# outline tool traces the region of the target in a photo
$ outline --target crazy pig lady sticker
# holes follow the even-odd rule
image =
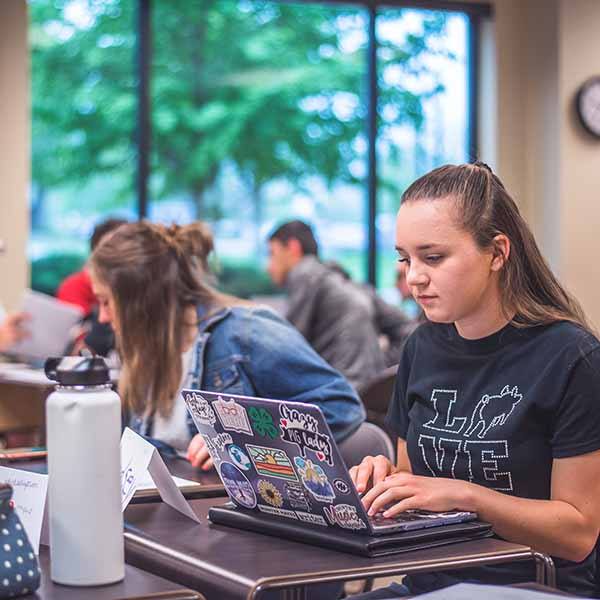
[[[280,415],[281,439],[286,442],[297,445],[302,456],[307,459],[306,452],[307,449],[313,452],[319,461],[326,462],[329,466],[333,466],[332,449],[330,440],[328,435],[319,432],[318,427],[318,421],[311,415],[289,407],[284,404],[280,404]]]

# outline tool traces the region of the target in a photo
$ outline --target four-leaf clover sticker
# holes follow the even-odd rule
[[[274,425],[272,415],[264,408],[249,407],[248,412],[255,431],[260,435],[274,439],[278,436],[278,428]]]

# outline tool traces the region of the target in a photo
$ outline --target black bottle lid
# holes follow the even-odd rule
[[[68,356],[66,357],[55,357],[47,359],[44,366],[45,373],[48,378],[64,386],[93,386],[106,384],[110,382],[109,369],[103,357],[97,356],[88,357],[86,356]]]

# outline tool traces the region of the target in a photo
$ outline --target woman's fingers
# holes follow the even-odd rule
[[[189,444],[187,452],[188,460],[192,461],[191,460],[192,456],[194,456],[201,448],[205,447],[205,443],[203,438],[200,434],[196,434],[192,439]]]
[[[407,484],[411,482],[413,475],[406,473],[398,473],[391,476],[388,476],[374,486],[362,499],[363,504],[366,510],[369,511],[374,501],[389,489],[400,488],[400,489],[405,488]]]
[[[411,509],[420,509],[437,511],[454,510],[474,510],[469,504],[467,487],[472,484],[459,480],[418,476],[402,471],[388,476],[382,481],[378,483],[362,498],[362,503],[370,516],[382,511],[385,517],[391,517],[401,512]]]
[[[206,448],[202,448],[194,453],[188,456],[192,466],[206,470],[211,467],[206,464],[210,459],[212,467],[212,460]]]
[[[386,478],[393,470],[393,466],[387,458],[381,455],[374,458],[374,463],[372,479],[372,485],[375,486]]]
[[[420,508],[416,499],[416,496],[409,496],[398,502],[390,506],[384,511],[383,516],[387,518],[391,518],[405,511]]]
[[[212,458],[209,454],[208,457],[201,463],[200,467],[203,471],[207,471],[213,468],[214,466],[214,462]]]
[[[188,447],[187,456],[188,459],[193,466],[197,468],[199,467],[203,470],[208,470],[212,468],[214,463],[209,453],[203,438],[200,434],[196,434],[192,439]]]
[[[365,457],[365,458],[357,468],[356,477],[354,481],[357,491],[361,494],[365,492],[368,488],[369,483],[373,469],[373,457]]]
[[[388,507],[400,500],[404,500],[413,496],[412,490],[406,486],[396,486],[386,489],[375,498],[372,501],[368,510],[368,514],[372,516],[385,509],[385,516],[388,516]]]
[[[374,457],[368,456],[364,458],[361,464],[350,469],[350,474],[357,490],[361,494],[365,492],[371,487],[384,480],[393,470],[393,464],[385,457],[381,455]]]

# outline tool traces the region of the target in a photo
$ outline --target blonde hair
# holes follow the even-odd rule
[[[213,249],[213,236],[203,223],[197,222],[184,226],[164,226],[142,221],[123,225],[103,238],[91,256],[90,267],[95,277],[110,289],[114,302],[115,318],[118,325],[117,344],[123,365],[119,381],[119,390],[125,409],[141,414],[146,410],[151,414],[157,412],[163,416],[171,415],[174,399],[182,380],[182,354],[186,334],[196,321],[184,323],[190,307],[203,306],[210,312],[232,301],[218,293],[204,282],[208,269],[208,256]]]
[[[481,249],[494,249],[494,237],[502,233],[510,239],[511,251],[500,273],[499,287],[502,305],[507,317],[514,314],[511,322],[517,327],[529,327],[563,320],[575,323],[592,332],[584,313],[576,299],[569,294],[559,282],[544,259],[529,227],[521,215],[516,204],[500,180],[485,163],[478,162],[471,164],[442,166],[419,178],[408,187],[401,198],[403,203],[446,198],[455,203],[460,225],[473,236],[474,240]]]

